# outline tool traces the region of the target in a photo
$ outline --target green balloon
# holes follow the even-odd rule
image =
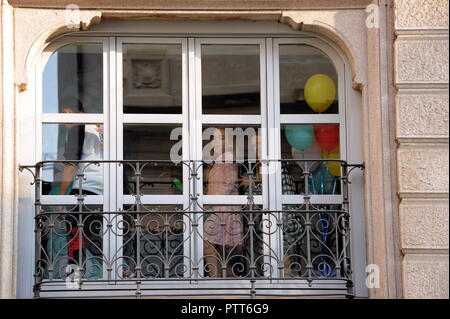
[[[179,191],[183,192],[183,185],[181,181],[177,178],[176,178],[172,180],[172,182]]]
[[[314,140],[314,129],[312,125],[287,125],[285,131],[285,135],[288,142],[291,146],[299,150],[304,150],[310,147]]]

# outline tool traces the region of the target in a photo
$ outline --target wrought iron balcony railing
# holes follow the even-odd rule
[[[349,165],[343,160],[316,160],[264,160],[236,162],[172,161],[42,161],[33,166],[20,166],[20,171],[27,170],[33,174],[35,191],[35,297],[49,291],[97,291],[114,289],[131,290],[139,297],[146,291],[191,290],[235,291],[253,296],[257,294],[270,295],[273,289],[308,291],[353,296],[353,281],[350,242],[350,218],[348,192],[350,171],[363,165]],[[83,189],[89,177],[87,172],[92,165],[116,171],[123,181],[120,196],[130,195],[131,200],[121,202],[120,209],[110,210],[110,199]],[[279,195],[293,198],[286,205],[282,199],[278,208],[264,199],[274,190],[264,186],[270,174],[281,176],[283,188]],[[214,165],[234,165],[238,174],[234,181],[208,179],[208,170]],[[225,195],[218,190],[231,187],[230,195],[242,195],[246,204],[229,201],[213,204],[207,201],[208,195]],[[73,179],[70,200],[61,195],[59,178],[67,167],[71,167]],[[180,194],[175,201],[162,204],[155,199],[165,194]],[[199,184],[201,171],[206,181],[202,188]],[[168,172],[165,180],[158,171]],[[47,181],[49,175],[57,182]],[[230,166],[221,166],[219,172]]]

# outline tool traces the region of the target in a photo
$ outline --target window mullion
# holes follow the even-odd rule
[[[270,211],[277,211],[281,210],[280,164],[277,160],[281,158],[280,149],[280,141],[279,134],[280,126],[279,105],[277,102],[279,87],[278,56],[277,43],[271,38],[267,39],[267,98],[268,142],[268,159],[272,161],[269,164],[268,179],[269,183],[269,207]],[[270,234],[267,239],[270,247],[275,248],[267,252],[268,256],[275,254],[274,258],[270,258],[270,263],[273,269],[272,276],[280,278],[279,267],[282,262],[281,258],[282,254],[282,235],[279,231],[273,232],[271,228]],[[268,217],[268,225],[277,225],[277,223],[282,217],[280,213],[271,213]]]

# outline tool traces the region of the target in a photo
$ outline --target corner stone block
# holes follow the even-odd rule
[[[403,273],[404,297],[408,299],[445,299],[449,298],[449,255],[427,254],[415,255],[411,254],[404,257],[402,268],[403,268]]]
[[[419,138],[423,137],[440,138],[449,138],[449,99],[448,90],[446,92],[430,93],[398,94],[396,98],[397,132],[397,137],[408,138]]]
[[[449,148],[447,144],[441,144],[433,145],[430,144],[417,146],[413,145],[401,146],[398,150],[398,170],[399,190],[400,194],[405,193],[427,193],[431,194],[435,193],[444,194],[448,194],[449,186]]]
[[[408,249],[449,249],[449,204],[448,200],[418,200],[408,199],[401,202],[399,211],[400,215],[401,239],[401,247]]]
[[[396,84],[415,83],[449,84],[449,75],[448,71],[449,65],[449,40],[436,37],[422,40],[416,40],[403,38],[399,38],[395,43],[396,75]]]
[[[396,29],[434,29],[449,28],[449,4],[448,0],[395,0],[395,13],[396,19],[395,23]]]

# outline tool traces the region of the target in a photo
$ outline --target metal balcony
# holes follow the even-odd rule
[[[150,295],[202,295],[267,296],[283,294],[290,295],[332,295],[353,296],[353,284],[349,202],[348,197],[349,175],[352,170],[364,166],[347,164],[344,160],[263,160],[219,163],[238,165],[241,178],[236,193],[245,197],[245,205],[229,202],[218,205],[203,205],[200,175],[205,168],[218,162],[190,161],[146,161],[136,160],[114,161],[43,161],[31,166],[19,166],[20,171],[27,170],[32,173],[35,190],[35,224],[34,289],[35,297],[50,296],[60,294],[85,296],[92,295],[108,296],[107,292],[117,296],[133,295],[139,297]],[[105,210],[103,203],[110,202],[106,195],[100,198],[101,202],[89,201],[83,189],[86,170],[91,164],[114,170],[123,177],[123,193],[133,196],[132,202],[115,211]],[[291,182],[295,202],[281,205],[281,209],[270,209],[269,201],[259,200],[274,190],[260,186],[269,179],[264,180],[264,174],[284,174],[279,170],[290,165],[297,167]],[[43,170],[51,168],[53,173],[61,172],[64,166],[75,167],[75,180],[79,186],[71,195],[72,203],[57,200],[66,196],[51,195],[43,177]],[[171,205],[153,205],[146,195],[157,191],[154,187],[159,184],[186,198],[184,203],[175,202]],[[340,175],[330,175],[323,182],[328,190],[319,190],[314,171],[333,162],[340,167]],[[176,188],[172,182],[159,179],[156,170],[167,170],[167,166],[183,175],[186,185]],[[227,241],[227,245],[216,244],[217,239]]]

